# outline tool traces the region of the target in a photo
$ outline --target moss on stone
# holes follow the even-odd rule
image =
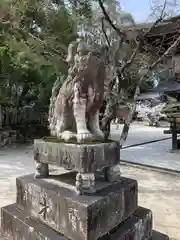
[[[77,140],[71,140],[67,142],[65,142],[65,141],[61,139],[57,139],[56,137],[50,136],[45,136],[41,139],[46,142],[62,143],[77,144],[94,144],[107,143],[114,142],[114,141],[109,139],[104,141],[98,141],[96,140],[92,141],[94,140],[83,142],[85,143],[78,143]]]

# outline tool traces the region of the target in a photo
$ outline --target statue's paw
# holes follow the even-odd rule
[[[93,136],[89,131],[85,130],[86,131],[78,132],[76,136],[77,140],[77,142],[80,142],[78,143],[83,142],[90,140],[94,140],[94,137]]]
[[[52,122],[49,126],[50,131],[51,130],[55,130],[55,126]]]
[[[103,132],[101,130],[98,130],[94,131],[94,137],[99,140],[104,140],[105,137]]]
[[[57,134],[58,132],[61,133],[63,132],[63,127],[59,126],[56,126],[55,131],[56,129]]]
[[[64,131],[65,127],[65,123],[62,119],[61,121],[59,120],[58,120],[55,127],[57,134],[58,132],[61,133]]]
[[[65,142],[72,141],[70,140],[75,140],[76,138],[76,134],[70,131],[66,131],[62,132],[60,135],[59,133],[59,138],[63,139]]]
[[[57,135],[55,130],[51,130],[50,134],[51,132],[51,136],[56,137]]]

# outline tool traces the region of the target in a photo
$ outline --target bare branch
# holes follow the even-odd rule
[[[139,82],[139,84],[147,77],[148,73],[154,69],[159,63],[173,51],[180,42],[180,35],[175,42],[167,49],[163,55],[159,57],[157,61],[156,61],[151,65],[150,66],[148,69],[148,70],[141,78]]]
[[[163,17],[165,12],[166,4],[166,0],[165,0],[161,13],[159,17],[154,23],[143,36],[144,38],[147,37],[147,36],[154,28],[155,27],[163,20]]]
[[[130,58],[124,65],[121,69],[120,72],[122,73],[125,69],[126,68],[132,63],[135,58],[137,53],[138,53],[139,50],[141,45],[139,41],[138,44],[136,48],[133,52]],[[152,25],[154,26],[151,26],[148,30],[143,36],[143,38],[147,37],[148,34],[153,30],[156,25],[162,21],[162,18],[165,7],[164,7],[161,14],[160,18],[156,20],[156,22]]]
[[[99,5],[104,15],[106,20],[110,25],[116,32],[118,35],[119,36],[122,38],[126,37],[125,36],[125,33],[118,28],[117,28],[113,22],[110,18],[105,8],[102,0],[98,0]]]
[[[104,24],[104,20],[102,17],[101,22],[101,27],[104,35],[109,47],[110,47],[110,42],[106,33]]]
[[[167,50],[163,57],[161,57],[156,61],[156,64],[152,64],[150,68],[148,70],[146,74],[145,73],[143,77],[141,77],[136,87],[133,100],[134,100],[134,104],[133,102],[132,107],[130,110],[130,112],[127,119],[126,119],[122,132],[121,131],[119,142],[120,142],[120,146],[121,148],[127,138],[129,129],[132,119],[136,106],[136,101],[137,97],[139,94],[139,88],[143,80],[147,77],[149,72],[161,61],[164,56],[167,56],[172,49],[175,48],[180,40],[180,36],[179,39],[179,41],[177,41],[170,48],[168,52]],[[127,61],[121,70],[121,74],[129,65],[131,65],[135,58],[140,48],[141,44],[141,42],[139,41],[137,46],[130,58],[129,61]],[[145,34],[143,34],[143,39],[146,38],[149,33],[153,30],[156,25],[162,21],[166,5],[166,0],[165,1],[160,17],[154,23]]]

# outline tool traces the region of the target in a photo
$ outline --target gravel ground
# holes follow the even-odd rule
[[[171,240],[180,240],[180,203],[179,199],[180,193],[180,178],[174,175],[165,174],[149,170],[140,169],[122,165],[122,176],[129,177],[138,180],[139,190],[139,205],[149,208],[153,211],[154,221],[154,229],[163,233],[168,234],[171,238]],[[16,184],[15,180],[17,176],[28,174],[33,172],[34,170],[33,156],[32,145],[28,146],[19,146],[15,148],[9,147],[0,151],[0,186],[1,184],[0,193],[0,207],[10,204],[15,202],[16,196]],[[1,240],[5,239],[0,236]]]
[[[122,166],[122,174],[123,176],[135,179],[138,181],[139,199],[139,205],[151,209],[153,213],[153,228],[156,230],[166,234],[170,237],[171,240],[180,240],[180,197],[179,199],[180,193],[180,177],[174,175],[166,174],[145,169],[141,169],[127,166]]]

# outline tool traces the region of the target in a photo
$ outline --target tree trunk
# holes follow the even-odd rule
[[[3,119],[2,112],[2,107],[0,103],[0,130],[2,127],[2,123]]]

